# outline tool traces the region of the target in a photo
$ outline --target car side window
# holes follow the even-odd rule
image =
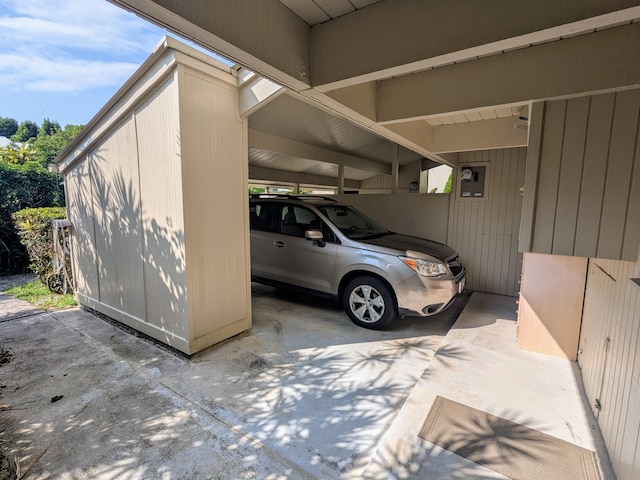
[[[252,203],[249,210],[250,220],[250,229],[262,231],[273,232],[275,224],[274,220],[277,209],[277,205],[272,203]]]
[[[301,206],[285,205],[282,209],[280,216],[281,225],[280,232],[284,234],[304,238],[306,231],[311,229],[320,230],[323,234],[325,242],[336,243],[335,236],[329,227],[311,210]]]
[[[282,207],[280,218],[280,233],[287,235],[295,236],[300,237],[304,237],[304,231],[301,225],[298,221],[296,213],[296,208],[287,204]]]

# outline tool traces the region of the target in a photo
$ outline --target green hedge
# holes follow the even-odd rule
[[[0,163],[0,274],[20,273],[27,270],[29,263],[29,257],[18,236],[12,217],[15,212],[27,208],[47,207],[64,205],[64,195],[59,176],[40,168],[35,169],[29,166]]]
[[[54,249],[52,220],[61,219],[66,219],[66,211],[64,207],[48,207],[46,208],[32,208],[20,210],[13,215],[20,239],[27,251],[31,262],[29,266],[32,272],[46,285],[51,286],[51,278],[54,273]]]

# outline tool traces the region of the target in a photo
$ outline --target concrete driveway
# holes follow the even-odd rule
[[[253,329],[186,360],[80,309],[52,313],[34,312],[31,306],[0,293],[0,346],[10,351],[12,361],[0,368],[2,447],[15,453],[23,472],[29,468],[29,479],[57,479],[352,478],[359,478],[375,454],[377,445],[396,417],[469,297],[462,295],[448,312],[429,319],[411,318],[397,321],[388,332],[375,332],[354,326],[336,304],[253,284]]]

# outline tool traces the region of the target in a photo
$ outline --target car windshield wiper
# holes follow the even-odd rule
[[[361,238],[365,240],[375,239],[384,237],[393,234],[393,232],[388,231],[386,232],[381,232],[362,237]]]

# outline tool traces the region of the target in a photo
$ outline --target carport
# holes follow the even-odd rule
[[[208,168],[222,179],[243,179],[209,190],[194,176],[182,185],[213,203],[238,199],[237,214],[243,215],[246,179],[314,185],[334,185],[338,191],[374,191],[376,195],[349,195],[350,202],[368,212],[384,212],[375,202],[401,202],[406,216],[394,218],[404,226],[436,232],[402,230],[446,241],[459,252],[469,268],[470,289],[519,297],[518,343],[525,348],[579,361],[590,406],[598,417],[618,479],[634,478],[640,474],[640,418],[635,407],[640,399],[636,374],[639,370],[640,288],[640,152],[639,142],[640,82],[640,9],[637,0],[541,2],[530,8],[505,0],[487,4],[456,1],[437,3],[405,0],[349,1],[172,2],[163,0],[118,0],[114,2],[237,62],[238,94],[224,125],[236,123],[221,156],[233,151],[237,162],[249,158],[248,175],[242,167]],[[197,221],[208,213],[189,210],[190,228],[184,230],[187,246],[195,234],[194,249],[208,262],[190,265],[188,249],[183,272],[157,268],[163,278],[185,275],[185,282],[170,286],[178,297],[188,284],[190,304],[167,305],[168,311],[186,312],[189,328],[199,329],[198,308],[214,313],[220,305],[205,301],[203,292],[225,276],[226,258],[209,258],[201,242],[213,232]],[[247,279],[246,221],[221,241],[238,254],[237,302],[230,311],[242,312],[236,331],[249,327]],[[418,195],[411,186],[433,163],[453,166],[454,180],[451,196]],[[111,305],[113,315],[130,315],[122,305]],[[443,221],[417,222],[433,211]],[[485,185],[469,185],[461,176],[469,168],[472,181]],[[216,341],[214,336],[189,348],[198,349]],[[82,155],[79,142],[65,154]],[[198,142],[198,131],[192,129],[188,140]],[[220,273],[210,278],[207,267]]]

